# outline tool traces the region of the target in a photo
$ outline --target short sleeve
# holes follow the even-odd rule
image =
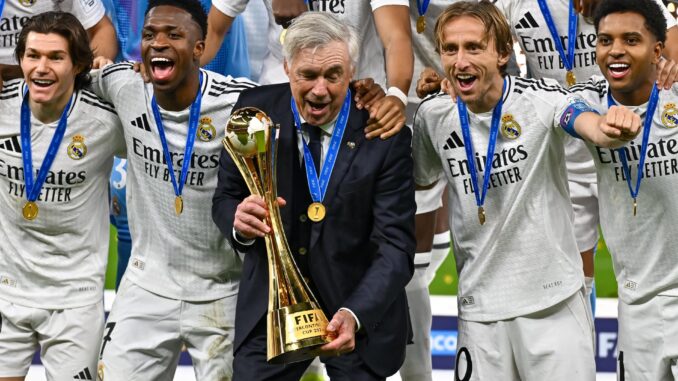
[[[413,147],[412,147],[414,163],[414,173],[415,183],[420,186],[427,186],[432,184],[439,180],[442,176],[442,169],[441,160],[436,151],[431,138],[427,118],[431,118],[432,114],[427,112],[425,107],[420,109],[415,116],[413,128]]]
[[[213,0],[212,5],[217,9],[226,15],[233,18],[244,12],[248,4],[249,0]],[[263,0],[266,1],[271,1],[269,0]]]
[[[96,25],[105,15],[105,8],[103,2],[100,0],[72,0],[71,13],[75,15],[81,23],[85,29],[89,29]]]

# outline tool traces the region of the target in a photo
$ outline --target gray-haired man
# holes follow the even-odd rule
[[[277,152],[278,193],[284,200],[281,213],[286,235],[298,265],[331,322],[327,328],[334,340],[323,347],[326,355],[321,357],[332,380],[382,380],[395,373],[403,362],[406,344],[410,336],[407,302],[404,289],[413,273],[415,203],[409,129],[388,140],[366,140],[363,131],[369,117],[366,111],[357,109],[348,90],[358,53],[355,32],[329,15],[321,13],[305,13],[296,19],[288,30],[285,47],[285,69],[291,83],[261,87],[243,92],[235,107],[254,106],[266,112],[281,128]],[[310,361],[283,366],[266,363],[266,310],[268,295],[268,270],[262,237],[271,229],[261,221],[266,214],[263,199],[250,195],[236,167],[228,155],[222,152],[219,180],[213,203],[213,217],[222,232],[231,239],[235,247],[246,253],[236,312],[234,380],[298,380]],[[320,177],[329,177],[325,198],[317,200],[311,196],[306,172],[315,166],[320,168]],[[307,216],[307,209],[312,202],[322,202],[327,211],[325,219],[313,223]],[[309,154],[314,159],[305,162],[303,152],[317,144],[320,152]],[[296,125],[294,113],[298,113],[302,123]],[[332,139],[340,141],[339,145],[329,145]]]

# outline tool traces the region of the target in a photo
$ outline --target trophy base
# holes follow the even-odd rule
[[[328,321],[323,312],[316,303],[309,301],[285,307],[269,312],[268,317],[268,344],[267,361],[272,364],[285,364],[303,361],[314,358],[320,354],[320,347],[330,342],[326,332]]]

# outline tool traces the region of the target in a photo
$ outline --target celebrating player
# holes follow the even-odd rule
[[[459,96],[455,105],[448,95],[433,97],[422,103],[415,118],[415,181],[424,187],[444,178],[449,187],[450,221],[455,239],[454,251],[459,272],[459,325],[457,378],[461,379],[542,380],[593,380],[595,376],[591,317],[585,302],[583,274],[571,220],[572,211],[568,195],[563,143],[565,133],[583,136],[601,146],[618,146],[635,137],[639,129],[639,117],[623,107],[613,107],[607,116],[599,116],[579,98],[570,94],[553,81],[524,79],[503,75],[512,47],[510,28],[499,11],[491,2],[456,2],[440,16],[435,27],[437,43],[446,76]],[[557,329],[558,335],[542,334]]]
[[[678,205],[674,190],[675,179],[678,174],[678,128],[678,84],[670,90],[663,90],[654,83],[667,79],[658,77],[657,65],[661,58],[666,37],[666,24],[660,7],[651,0],[606,0],[601,2],[594,14],[597,36],[596,59],[605,78],[595,77],[583,84],[570,88],[603,111],[616,104],[623,104],[643,118],[643,133],[620,149],[614,150],[587,144],[593,156],[597,170],[602,230],[613,258],[619,293],[618,379],[638,381],[674,381],[678,371],[676,366],[678,334],[675,323],[678,318],[678,271],[675,262],[675,249],[678,245],[672,221],[678,213]],[[671,81],[675,80],[676,69],[665,74]]]
[[[203,50],[207,16],[198,1],[154,0],[149,2],[142,34],[142,61],[152,82],[147,85],[128,63],[107,66],[93,77],[93,90],[118,106],[123,125],[128,152],[127,195],[128,218],[133,245],[131,259],[107,323],[101,350],[100,374],[107,380],[129,380],[135,377],[146,380],[172,378],[182,346],[186,346],[194,364],[196,378],[202,380],[230,378],[232,371],[232,344],[235,304],[241,265],[241,261],[210,219],[211,197],[216,184],[221,143],[218,136],[228,117],[240,91],[254,85],[246,80],[237,80],[198,68]]]
[[[39,348],[48,380],[91,379],[95,373],[98,350],[104,323],[103,291],[109,236],[107,197],[109,176],[114,154],[124,154],[124,142],[119,121],[112,106],[83,88],[88,84],[92,58],[87,33],[74,15],[60,12],[48,12],[36,16],[26,23],[19,36],[15,56],[25,74],[24,79],[5,83],[0,100],[0,170],[0,294],[0,381],[24,380],[35,351]]]

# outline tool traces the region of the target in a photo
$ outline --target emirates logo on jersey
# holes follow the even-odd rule
[[[85,140],[83,136],[78,134],[72,137],[72,141],[67,148],[67,153],[70,158],[74,160],[79,160],[83,158],[87,153],[87,147],[84,142]]]

